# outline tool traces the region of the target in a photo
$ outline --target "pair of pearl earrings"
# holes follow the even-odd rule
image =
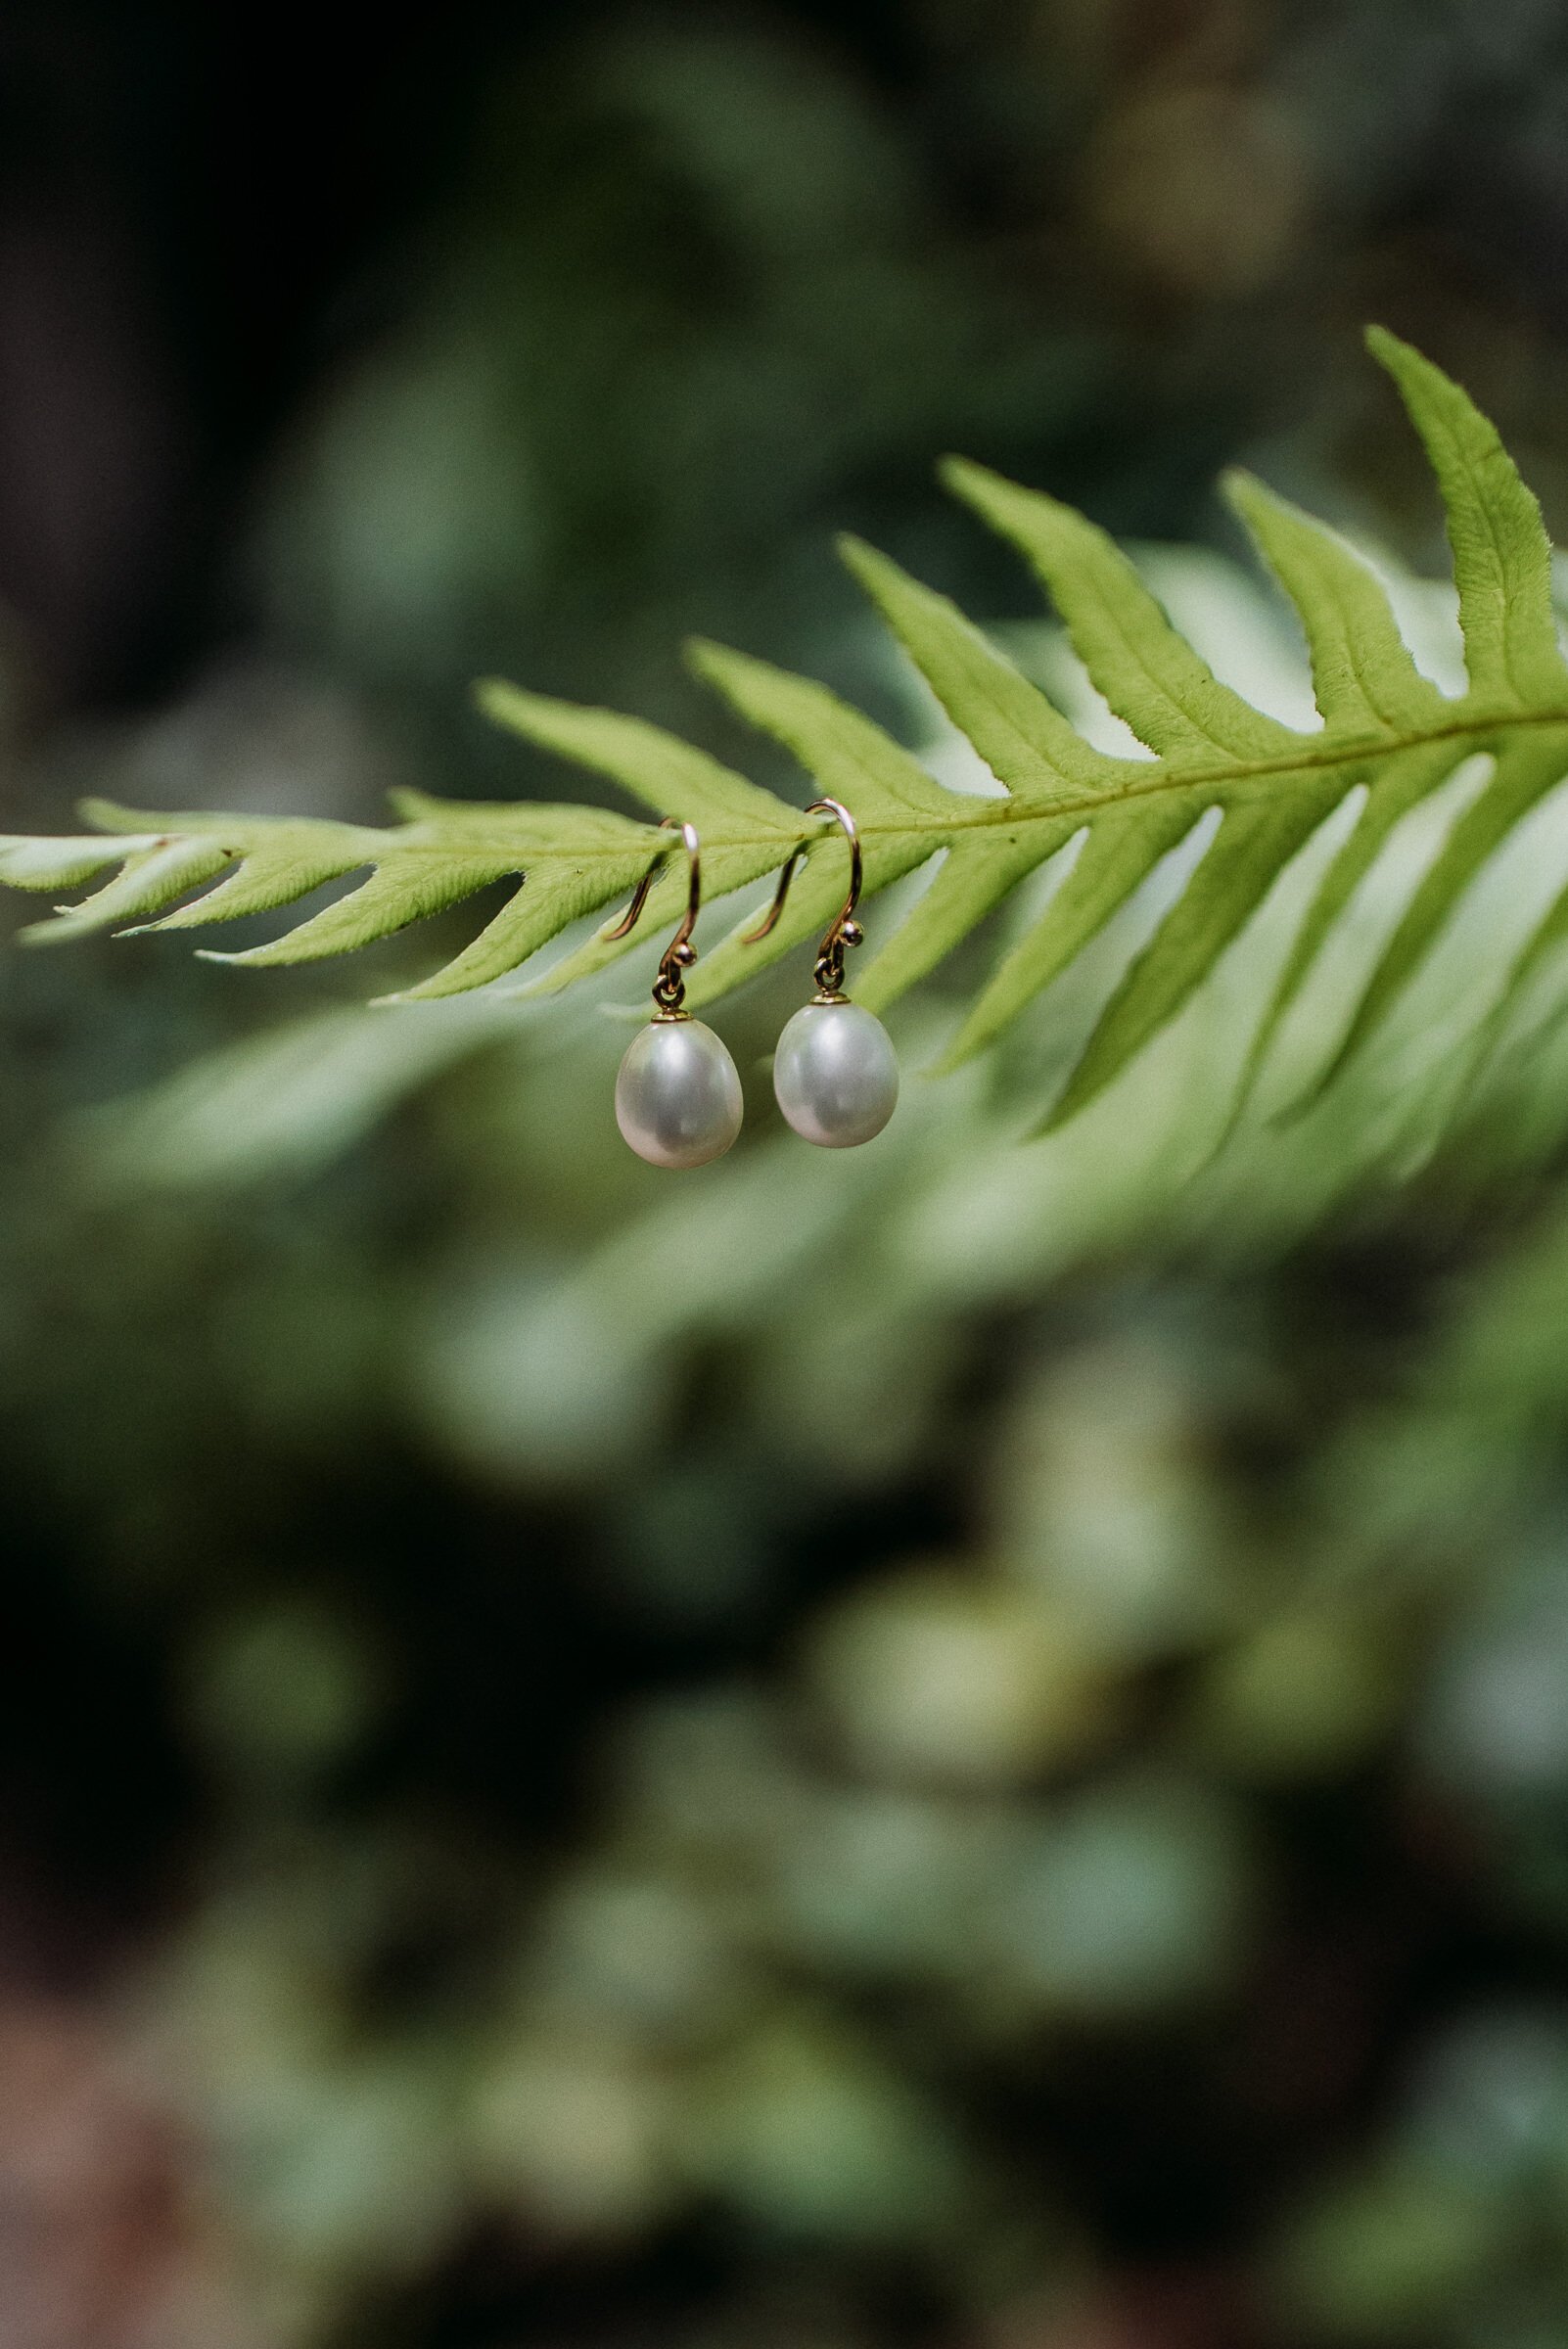
[[[698,957],[691,941],[701,904],[700,851],[695,828],[679,822],[690,870],[687,910],[658,968],[652,1023],[630,1043],[620,1067],[615,1095],[618,1126],[628,1146],[651,1164],[669,1168],[695,1168],[719,1157],[734,1143],[743,1120],[743,1095],[734,1060],[719,1036],[684,1010],[684,975]],[[774,1091],[785,1120],[805,1140],[830,1149],[854,1146],[872,1139],[889,1123],[899,1096],[899,1071],[891,1039],[879,1019],[847,997],[843,989],[845,952],[864,936],[854,916],[862,882],[861,852],[853,819],[839,802],[824,798],[806,811],[832,815],[843,829],[851,852],[851,883],[846,902],[821,941],[814,973],[817,992],[784,1027],[774,1057]],[[742,943],[757,944],[773,930],[782,914],[802,849],[785,863],[768,916]],[[604,934],[609,942],[627,936],[638,919],[667,851],[649,868],[620,922]]]

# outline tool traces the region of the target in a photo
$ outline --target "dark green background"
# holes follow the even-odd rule
[[[419,933],[351,967],[259,979],[197,964],[177,941],[6,954],[0,989],[0,2335],[19,2349],[861,2349],[1545,2348],[1568,2334],[1568,1257],[1555,1143],[1450,1155],[1404,1192],[1358,1196],[1306,1238],[1134,1216],[1078,1245],[1038,1229],[948,1279],[986,1236],[912,1216],[1039,1078],[1024,1045],[965,1092],[906,1085],[905,1133],[863,1178],[782,1147],[759,1063],[806,977],[782,973],[724,1015],[751,1095],[747,1142],[707,1192],[646,1174],[613,1135],[614,1033],[562,1009],[412,1066],[348,1007],[438,958]],[[1231,460],[1440,573],[1436,498],[1359,330],[1380,317],[1454,371],[1496,418],[1559,530],[1568,504],[1568,29],[1545,3],[937,0],[877,8],[450,8],[370,30],[315,14],[17,7],[0,27],[0,787],[8,829],[69,829],[78,796],[376,817],[390,782],[484,797],[583,788],[481,725],[466,687],[484,669],[665,719],[769,772],[680,669],[694,628],[829,677],[906,729],[917,714],[831,555],[850,526],[999,622],[1036,609],[1023,576],[934,486],[950,447],[1052,488],[1125,535],[1235,548],[1210,484]],[[200,1161],[111,1105],[192,1068]],[[898,1027],[911,1070],[974,969],[964,959]],[[218,1059],[345,1007],[279,1060]]]

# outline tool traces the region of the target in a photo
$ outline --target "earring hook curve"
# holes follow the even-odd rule
[[[698,960],[697,950],[690,942],[701,908],[701,871],[699,835],[692,825],[672,815],[662,819],[661,829],[677,828],[689,861],[687,906],[678,929],[662,957],[653,990],[657,1018],[673,1019],[688,1017],[684,1010],[684,972]],[[607,944],[626,938],[640,918],[655,878],[675,844],[671,843],[657,852],[619,923],[600,934]]]
[[[850,810],[838,800],[826,796],[807,807],[806,814],[829,814],[837,821],[846,836],[851,855],[850,889],[843,907],[823,936],[814,972],[820,1001],[842,1000],[845,950],[863,943],[863,931],[854,917],[861,892],[863,875],[862,854],[857,829]],[[767,914],[758,928],[742,937],[742,944],[759,943],[772,932],[782,915],[798,863],[808,852],[809,842],[794,850],[783,868],[774,898]]]

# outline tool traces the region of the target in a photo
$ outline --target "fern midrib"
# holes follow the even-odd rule
[[[1387,760],[1451,741],[1457,743],[1524,728],[1568,727],[1568,708],[1545,710],[1490,711],[1440,725],[1397,734],[1357,736],[1354,740],[1329,743],[1308,734],[1301,737],[1303,749],[1274,757],[1235,760],[1209,766],[1176,768],[1168,759],[1149,762],[1147,777],[1130,773],[1102,788],[1069,790],[1059,795],[974,800],[961,818],[928,817],[901,824],[862,817],[859,828],[867,839],[966,833],[988,825],[1011,829],[1028,821],[1052,821],[1077,814],[1088,818],[1109,806],[1169,792],[1192,790]]]
[[[983,830],[1094,817],[1110,807],[1170,793],[1246,784],[1277,775],[1323,773],[1374,760],[1388,760],[1450,742],[1457,744],[1510,731],[1568,728],[1568,707],[1545,709],[1488,710],[1453,717],[1443,724],[1393,735],[1363,735],[1333,742],[1303,735],[1299,747],[1271,757],[1232,759],[1209,766],[1176,767],[1168,760],[1150,761],[1147,774],[1126,773],[1097,789],[1072,788],[1058,795],[972,801],[960,814],[916,815],[906,823],[860,819],[866,843],[930,840],[933,849]],[[362,870],[372,870],[407,852],[498,860],[514,857],[525,884],[529,865],[559,861],[578,867],[604,861],[625,862],[625,845],[597,842],[542,848],[500,838],[457,840],[422,823],[398,839],[354,826],[365,851]],[[711,835],[711,847],[749,850],[779,845],[770,834],[738,832]],[[157,849],[198,836],[171,831],[156,837]],[[254,847],[237,845],[227,853],[241,864],[256,852]],[[816,834],[804,831],[796,845],[810,844]]]
[[[1050,805],[1031,803],[1041,813],[1086,812],[1111,801],[1154,796],[1162,790],[1199,788],[1211,784],[1237,782],[1386,759],[1450,741],[1467,740],[1524,727],[1568,726],[1567,708],[1547,710],[1491,711],[1439,726],[1384,736],[1369,735],[1272,758],[1229,761],[1221,766],[1171,771],[1167,760],[1151,771],[1148,782],[1136,777],[1082,800],[1069,795]],[[1310,735],[1301,738],[1304,745],[1313,745],[1319,739]]]
[[[1208,766],[1176,767],[1167,759],[1148,761],[1148,775],[1133,773],[1095,789],[1072,788],[1059,795],[969,799],[961,814],[915,815],[906,824],[862,814],[858,823],[865,838],[897,839],[965,833],[990,825],[1010,829],[1025,821],[1051,821],[1070,815],[1091,816],[1109,806],[1171,792],[1237,783],[1389,759],[1450,741],[1458,742],[1524,728],[1568,727],[1568,706],[1544,710],[1486,711],[1428,728],[1330,742],[1310,734],[1299,737],[1303,748],[1268,758],[1232,759]],[[772,841],[761,832],[714,833],[710,837],[712,847],[755,847]],[[579,851],[551,851],[546,853],[578,857],[623,856],[625,851],[598,845]],[[818,838],[816,829],[801,834],[795,847]]]

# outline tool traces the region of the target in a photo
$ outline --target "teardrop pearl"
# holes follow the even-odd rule
[[[647,1162],[665,1168],[695,1168],[716,1159],[730,1148],[742,1128],[743,1092],[734,1061],[721,1039],[707,1025],[689,1018],[654,1020],[635,1036],[623,1056],[617,1079],[615,1102],[618,1125],[626,1143]]]
[[[881,1022],[859,1004],[844,1002],[809,1003],[794,1015],[781,1034],[774,1060],[774,1090],[785,1119],[800,1136],[821,1147],[840,1148],[862,1144],[881,1132],[893,1114],[899,1095],[899,1069],[892,1041]]]

